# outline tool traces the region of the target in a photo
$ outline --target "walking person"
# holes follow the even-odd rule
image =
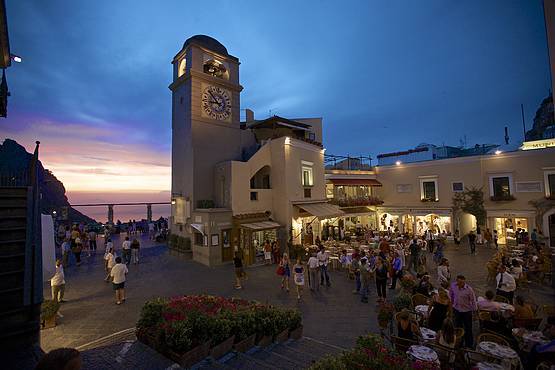
[[[289,257],[287,253],[284,253],[281,260],[280,264],[280,268],[281,266],[283,272],[281,280],[281,289],[285,288],[288,293],[289,291],[289,279],[291,275],[290,264],[290,262]]]
[[[63,300],[65,289],[65,278],[64,271],[61,260],[57,258],[56,263],[55,273],[50,280],[51,281],[52,299],[53,301],[62,302],[66,302]]]
[[[319,285],[318,281],[319,271],[319,264],[315,254],[313,253],[312,252],[311,256],[308,261],[309,281],[309,286],[312,292],[313,291],[319,291]]]
[[[138,264],[139,262],[140,243],[135,237],[133,241],[131,244],[131,260],[133,264]]]
[[[398,279],[402,278],[402,263],[398,253],[395,253],[395,257],[393,260],[391,273],[392,277],[392,283],[390,289],[395,290],[396,288],[396,284]]]
[[[411,244],[409,247],[410,252],[409,267],[409,271],[413,270],[415,275],[417,272],[418,263],[420,251],[421,249],[418,243],[418,241],[416,237],[414,237]]]
[[[360,288],[361,302],[364,303],[368,303],[368,298],[370,283],[370,278],[371,274],[368,268],[368,262],[367,258],[363,258],[360,262],[360,272],[361,290]]]
[[[128,269],[126,265],[122,263],[121,257],[117,257],[115,261],[116,263],[111,270],[110,275],[112,279],[113,288],[116,294],[116,304],[119,305],[126,300],[125,293],[125,288],[126,274],[128,273]]]
[[[272,252],[273,256],[274,264],[279,264],[280,262],[280,253],[279,246],[277,242],[278,241],[273,241],[272,244]]]
[[[462,275],[458,275],[455,282],[452,283],[450,287],[449,293],[452,304],[455,320],[456,327],[462,327],[464,330],[464,344],[466,348],[474,348],[474,339],[472,330],[473,324],[472,317],[477,308],[476,296],[473,289],[466,283],[466,278]]]
[[[331,287],[330,278],[327,269],[327,268],[329,261],[329,256],[325,249],[323,245],[319,247],[321,248],[317,254],[317,258],[319,263],[320,271],[320,284],[324,286],[324,280],[325,282],[327,287]]]
[[[361,289],[360,268],[360,262],[359,258],[358,253],[354,252],[352,256],[352,262],[351,260],[350,270],[353,274],[355,279],[355,290],[353,290],[352,294],[359,294]]]
[[[105,266],[105,270],[107,274],[104,281],[108,282],[111,278],[111,271],[115,264],[115,255],[112,247],[104,256]]]
[[[126,236],[124,241],[122,244],[122,254],[123,260],[126,265],[129,265],[131,257],[131,243],[129,239],[130,238]]]
[[[476,231],[476,243],[479,244],[483,244],[483,234],[482,236],[480,225],[478,225]]]
[[[81,261],[82,245],[81,240],[78,236],[76,239],[75,237],[75,245],[72,250],[74,254],[74,256],[76,260],[76,265],[79,266],[81,265]]]
[[[111,238],[108,237],[106,242],[105,245],[105,254],[111,250],[115,251],[113,243],[111,239]]]
[[[296,287],[297,295],[297,299],[300,300],[304,285],[304,267],[301,261],[301,258],[297,258],[296,264],[295,264],[293,268],[294,274],[294,280]]]
[[[460,233],[458,229],[456,229],[454,233],[454,242],[456,247],[458,248],[460,244]]]
[[[97,246],[97,235],[96,233],[92,228],[89,232],[88,236],[89,240],[89,247],[90,251],[94,254],[96,254]]]
[[[246,275],[244,271],[243,264],[240,253],[236,251],[233,261],[234,261],[235,273],[235,289],[242,289],[242,280]]]
[[[445,289],[448,289],[450,283],[451,275],[449,267],[449,263],[448,259],[444,258],[442,258],[441,262],[437,269],[438,279],[438,281],[439,285]]]
[[[471,254],[472,255],[476,253],[476,236],[473,231],[470,231],[468,235],[468,239],[470,248]]]
[[[386,288],[388,276],[388,270],[386,265],[381,257],[378,257],[376,264],[375,275],[376,285],[378,297],[378,301],[382,301],[386,299]]]
[[[272,247],[269,241],[270,240],[266,240],[264,247],[264,255],[265,263],[266,265],[270,265],[272,262]]]

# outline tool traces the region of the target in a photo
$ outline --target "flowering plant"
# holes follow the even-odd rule
[[[389,322],[393,319],[393,315],[395,310],[395,308],[391,303],[383,302],[379,304],[379,307],[377,317],[378,322]]]

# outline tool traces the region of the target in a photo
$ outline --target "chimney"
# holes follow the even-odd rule
[[[506,126],[505,125],[504,132],[505,130],[505,135],[504,140],[505,138],[505,144],[508,145],[509,143],[508,127]]]
[[[246,123],[248,123],[254,121],[254,112],[250,109],[245,109]]]

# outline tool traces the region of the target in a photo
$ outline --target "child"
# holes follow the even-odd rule
[[[304,267],[302,263],[300,258],[297,258],[296,264],[294,266],[294,281],[296,286],[297,294],[297,299],[300,300],[304,284]]]

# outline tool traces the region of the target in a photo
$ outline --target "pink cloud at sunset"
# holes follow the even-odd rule
[[[10,125],[7,132],[5,127],[0,129],[0,137],[13,139],[25,147],[29,152],[33,152],[35,140],[40,140],[40,159],[44,167],[52,171],[57,178],[62,181],[68,192],[90,191],[95,192],[157,192],[169,190],[171,178],[170,153],[162,147],[159,152],[153,148],[152,144],[141,143],[132,134],[115,126],[106,124],[91,126],[78,123],[64,124],[38,119],[22,125]]]

